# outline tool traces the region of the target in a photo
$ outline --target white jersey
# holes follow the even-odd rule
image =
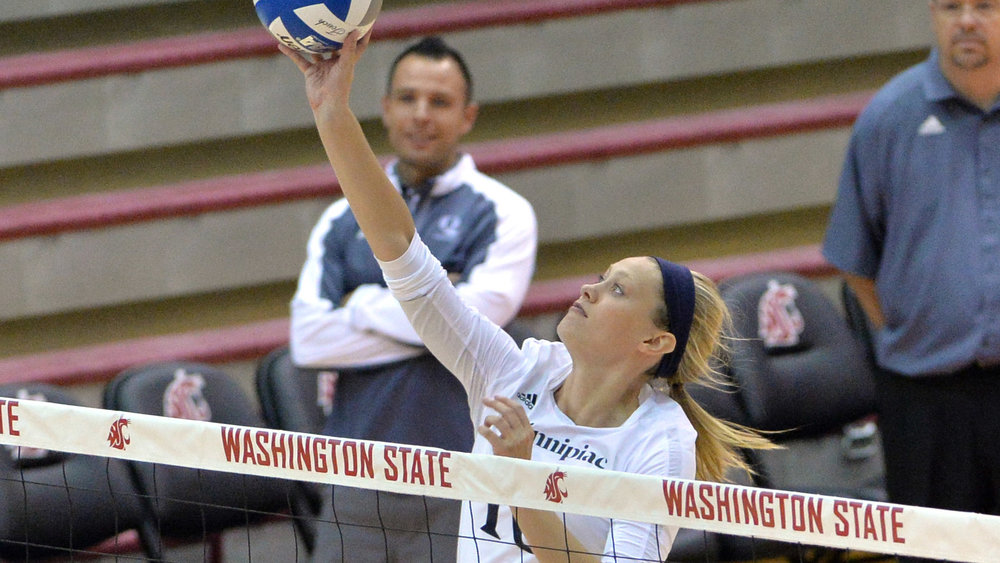
[[[640,397],[640,405],[623,425],[613,428],[579,427],[556,406],[554,392],[571,371],[572,361],[563,343],[527,339],[521,349],[500,328],[464,304],[447,279],[445,272],[417,235],[406,253],[394,261],[381,263],[385,278],[427,347],[461,380],[468,392],[473,423],[480,426],[485,416],[482,397],[500,395],[515,398],[524,404],[535,433],[532,460],[674,478],[694,479],[696,433],[679,405],[664,394],[646,387]],[[591,552],[605,554],[605,560],[614,561],[616,557],[663,561],[667,557],[676,529],[648,524],[568,514],[564,518],[570,532]],[[536,561],[535,557],[517,546],[521,539],[508,507],[466,501],[463,507],[459,544],[459,561]],[[477,434],[473,453],[492,454],[491,444]]]

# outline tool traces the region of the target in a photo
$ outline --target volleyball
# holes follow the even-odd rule
[[[382,0],[254,0],[255,10],[262,23],[275,38],[285,45],[302,53],[321,54],[339,49],[345,37],[353,30],[358,29],[363,36],[371,28],[381,8]]]

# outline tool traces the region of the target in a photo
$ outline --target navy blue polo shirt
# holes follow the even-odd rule
[[[953,373],[975,362],[1000,363],[1000,103],[985,112],[961,98],[941,72],[936,51],[925,61],[901,73],[881,89],[855,122],[823,248],[824,256],[839,269],[875,280],[887,325],[874,336],[878,363],[889,370],[913,376]]]

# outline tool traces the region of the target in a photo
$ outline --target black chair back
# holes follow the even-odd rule
[[[260,520],[263,514],[288,511],[289,481],[270,478],[149,463],[133,462],[131,466],[138,489],[149,496],[149,512],[159,545],[149,546],[148,555],[154,559],[162,554],[162,538],[199,539],[232,527],[246,526]],[[252,427],[266,427],[259,413],[241,386],[226,373],[216,367],[192,362],[163,362],[131,368],[119,374],[105,387],[104,407],[111,410],[201,420]]]
[[[884,501],[884,471],[875,416],[874,372],[862,342],[855,337],[833,299],[828,296],[818,282],[790,273],[775,271],[732,278],[720,284],[720,290],[734,317],[733,357],[730,368],[752,427],[762,430],[781,432],[771,437],[784,446],[783,450],[754,453],[761,472],[760,485],[774,488]]]
[[[126,463],[117,459],[35,449],[1,446],[0,451],[0,558],[11,560],[33,560],[56,556],[67,557],[71,550],[92,549],[102,542],[129,530],[138,530],[143,522],[143,504],[134,486]],[[45,384],[9,384],[0,386],[0,396],[43,401],[79,406],[79,402],[68,390]]]
[[[288,347],[281,347],[266,355],[257,365],[255,381],[262,414],[265,421],[272,428],[298,432],[313,433],[321,432],[330,409],[336,376],[335,372],[329,371],[300,369],[293,365]]]
[[[268,426],[275,429],[316,434],[321,432],[332,405],[332,398],[336,381],[336,373],[332,371],[298,369],[292,362],[288,346],[273,350],[258,363],[256,374],[256,387],[263,415]],[[292,491],[291,506],[297,529],[308,552],[313,552],[316,534],[315,527],[324,497],[322,485],[309,482],[296,482]]]
[[[734,380],[739,384],[746,409],[754,426],[763,430],[781,430],[797,436],[817,435],[833,430],[874,412],[874,376],[865,358],[865,351],[852,334],[841,312],[816,282],[794,274],[777,272],[751,275],[728,280],[720,285],[720,291],[732,311],[737,339],[733,343],[731,370]]]

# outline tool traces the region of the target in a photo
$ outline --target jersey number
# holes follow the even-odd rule
[[[498,516],[499,508],[499,504],[489,504],[486,522],[481,528],[482,531],[494,537],[499,540],[501,538],[497,531]],[[512,523],[514,543],[522,550],[532,554],[532,550],[522,541],[522,533],[516,521],[512,517]]]

